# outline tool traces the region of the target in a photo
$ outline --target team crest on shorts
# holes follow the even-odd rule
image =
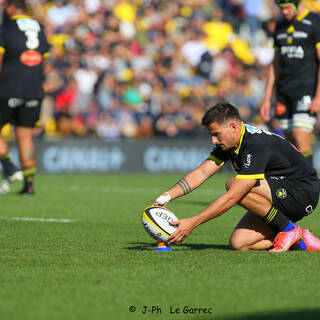
[[[276,196],[279,198],[283,199],[287,197],[287,193],[286,189],[280,188],[282,189],[278,189],[276,192]]]

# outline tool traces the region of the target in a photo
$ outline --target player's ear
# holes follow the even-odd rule
[[[234,133],[236,131],[238,127],[238,123],[234,121],[230,121],[229,124],[229,126],[232,130]]]

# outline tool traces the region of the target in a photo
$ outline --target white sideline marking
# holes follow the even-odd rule
[[[19,221],[31,221],[46,222],[63,223],[68,223],[75,222],[75,220],[65,219],[46,218],[40,218],[22,217],[0,217],[0,220],[4,220]]]

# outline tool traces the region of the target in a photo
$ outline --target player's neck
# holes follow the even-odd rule
[[[236,133],[235,136],[236,138],[235,139],[236,143],[235,144],[234,149],[237,149],[241,143],[242,131],[242,123],[241,121],[237,127]]]
[[[11,10],[9,14],[10,17],[17,16],[23,16],[27,15],[26,11],[22,9],[14,8],[16,9]]]

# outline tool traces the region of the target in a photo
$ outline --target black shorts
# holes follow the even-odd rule
[[[312,188],[313,182],[311,181],[304,181],[292,180],[287,178],[281,177],[265,177],[270,187],[272,196],[272,201],[274,206],[278,209],[292,221],[295,222],[300,220],[304,217],[312,213],[315,209],[317,205],[319,198],[319,192],[313,191],[311,190],[318,190],[319,181],[314,181],[314,188]]]
[[[0,126],[7,124],[5,123],[10,123],[16,126],[28,127],[35,128],[36,123],[39,119],[40,115],[41,104],[42,100],[38,99],[31,99],[13,98],[8,99],[0,99]]]
[[[280,93],[277,94],[277,98],[275,112],[275,117],[280,120],[280,124],[282,129],[286,131],[291,131],[294,129],[301,129],[305,131],[312,132],[317,120],[316,116],[315,114],[311,114],[308,108],[313,98],[312,93],[306,93],[299,95],[301,96],[288,95]]]

